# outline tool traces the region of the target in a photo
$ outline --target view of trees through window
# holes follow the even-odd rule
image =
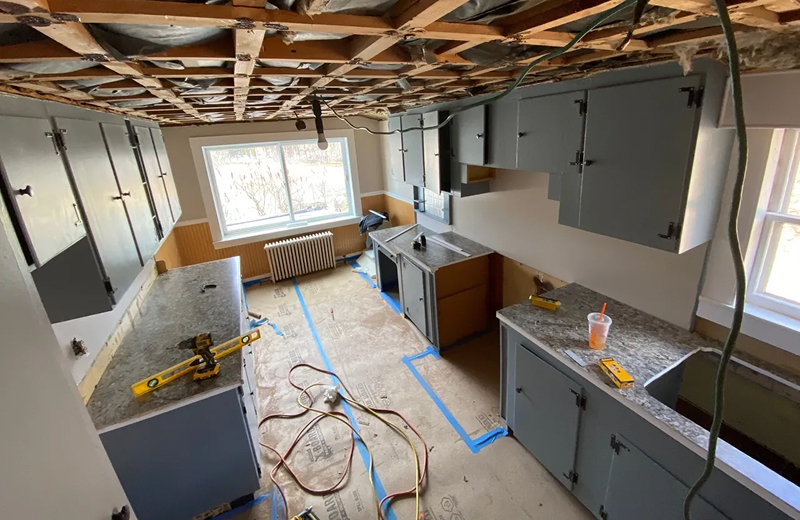
[[[269,227],[350,214],[352,210],[348,194],[348,172],[346,143],[345,139],[331,139],[326,150],[320,150],[315,141],[301,141],[244,145],[232,147],[210,147],[205,149],[207,165],[214,178],[218,206],[222,210],[226,232],[235,232],[256,228]]]

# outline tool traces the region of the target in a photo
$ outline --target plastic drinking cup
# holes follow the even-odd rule
[[[587,316],[589,325],[589,345],[591,349],[599,350],[604,348],[608,334],[609,329],[612,323],[611,319],[608,315],[599,313],[591,313]]]

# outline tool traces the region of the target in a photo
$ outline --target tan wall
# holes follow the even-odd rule
[[[248,244],[225,248],[215,249],[208,223],[201,222],[192,224],[176,226],[156,255],[156,260],[166,260],[168,268],[177,267],[237,256],[240,257],[242,277],[246,279],[268,275],[270,266],[263,248],[267,241],[259,241]],[[389,211],[390,219],[398,225],[412,223],[414,216],[413,208],[410,204],[399,201],[391,203],[391,208],[387,208],[387,201],[396,199],[381,194],[361,198],[364,212],[370,209],[381,212]],[[365,248],[366,236],[362,236],[357,225],[349,225],[329,229],[333,234],[334,247],[337,257],[359,252]]]
[[[181,220],[188,221],[207,218],[200,187],[198,176],[191,149],[189,139],[193,137],[205,137],[250,134],[262,134],[286,132],[296,132],[294,121],[234,123],[197,126],[165,127],[163,131],[166,146],[183,212]],[[383,165],[380,137],[372,135],[364,131],[355,131],[355,144],[360,194],[384,190]],[[355,117],[350,119],[354,124],[378,130],[379,122],[364,118]],[[331,119],[326,118],[323,123],[326,129],[345,129],[349,128],[345,123],[335,118]],[[306,123],[313,126],[313,121]]]

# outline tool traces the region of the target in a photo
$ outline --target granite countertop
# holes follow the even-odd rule
[[[401,253],[432,273],[442,267],[489,254],[494,250],[452,232],[438,234],[431,230],[422,226],[418,226],[389,242],[385,241],[410,226],[398,226],[370,232],[370,237],[394,254]],[[414,250],[412,245],[414,237],[421,232],[427,237],[437,237],[469,253],[469,257],[460,254],[445,247],[428,240],[425,250]]]
[[[126,334],[86,405],[97,430],[103,430],[120,423],[129,421],[214,390],[242,384],[241,351],[220,361],[220,375],[197,383],[190,376],[184,376],[138,399],[131,393],[131,385],[193,356],[191,351],[176,348],[179,342],[203,332],[210,332],[216,345],[242,334],[243,315],[239,258],[230,258],[171,270],[158,276],[143,303],[139,314],[134,320],[132,329]],[[203,289],[204,284],[216,284],[216,288]]]
[[[722,350],[722,343],[708,339],[576,284],[570,284],[545,295],[560,300],[563,305],[554,313],[523,302],[500,310],[496,314],[499,319],[553,354],[596,385],[603,388],[641,415],[650,414],[665,432],[673,432],[706,451],[708,442],[707,431],[650,395],[645,388],[646,384],[698,351]],[[724,441],[720,439],[717,452],[718,459],[773,495],[796,511],[800,511],[800,493],[798,487]],[[587,314],[600,311],[604,302],[608,302],[607,313],[613,321],[605,349],[597,351],[589,349]],[[635,386],[627,389],[617,389],[601,371],[597,364],[601,357],[613,357],[635,379]],[[800,388],[800,377],[741,352],[736,352],[733,358],[757,370],[770,373]],[[582,368],[565,353],[570,349],[588,364]]]

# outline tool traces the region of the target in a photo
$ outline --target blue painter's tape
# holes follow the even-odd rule
[[[275,323],[269,321],[268,318],[262,318],[261,320],[255,321],[251,320],[250,323],[251,330],[261,326],[266,323],[271,326],[277,335],[283,336],[283,334]]]
[[[508,432],[506,428],[499,427],[475,439],[470,438],[468,434],[445,405],[412,363],[412,361],[431,355],[438,359],[441,357],[431,345],[427,349],[413,356],[405,356],[402,361],[408,368],[439,409],[446,419],[461,438],[469,449],[474,453],[478,453],[482,449],[492,443],[499,438],[507,436]]]
[[[381,296],[393,309],[397,314],[402,314],[402,308],[399,302],[386,292],[380,291]],[[358,272],[373,288],[377,288],[377,286],[366,273],[362,272]],[[354,260],[349,263],[355,269],[359,269],[360,265]]]
[[[318,333],[305,302],[296,279],[297,278],[293,278],[294,287],[300,304],[307,322],[309,326],[318,351],[327,370],[331,372],[335,371],[325,351]],[[359,433],[356,437],[356,445],[367,470],[369,471],[371,457],[367,448],[360,436],[360,430],[350,405],[343,400],[341,403],[345,414],[346,414],[354,430]],[[379,499],[383,499],[387,494],[378,474],[373,467],[373,479],[376,491]],[[395,513],[393,511],[391,504],[388,504],[386,514],[387,520],[397,520]],[[332,384],[339,384],[338,378],[331,376]]]

